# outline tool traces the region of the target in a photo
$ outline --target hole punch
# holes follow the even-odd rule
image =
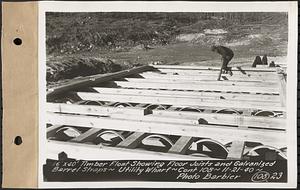
[[[17,145],[21,145],[22,143],[22,137],[20,136],[16,136],[14,140],[14,143]]]
[[[19,45],[18,46],[22,44],[22,39],[18,38],[15,38],[13,41],[15,45]]]

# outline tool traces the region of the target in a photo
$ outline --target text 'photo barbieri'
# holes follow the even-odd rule
[[[63,12],[45,11],[46,77],[45,125],[40,127],[46,130],[42,176],[43,182],[143,182],[224,183],[236,182],[255,183],[284,183],[288,181],[287,173],[288,151],[286,97],[287,90],[288,20],[288,12],[228,12],[224,12],[134,11]]]

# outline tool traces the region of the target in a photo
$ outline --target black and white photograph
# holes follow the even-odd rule
[[[240,187],[243,183],[251,187],[291,187],[296,184],[296,110],[297,26],[292,24],[297,20],[297,7],[295,3],[287,2],[245,2],[241,3],[169,2],[92,2],[86,3],[80,2],[41,2],[40,14],[39,65],[40,105],[40,151],[39,182],[42,187],[190,187],[198,188],[209,187]]]

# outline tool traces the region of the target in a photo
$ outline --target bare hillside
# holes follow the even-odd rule
[[[267,54],[272,57],[285,57],[287,52],[288,30],[287,14],[283,13],[54,13],[48,12],[46,18],[47,22],[46,29],[47,61],[48,79],[53,82],[78,76],[84,76],[99,73],[112,72],[137,65],[153,63],[178,64],[189,62],[201,62],[201,64],[218,65],[220,57],[210,51],[210,46],[218,44],[228,46],[236,53],[232,62],[251,61],[257,55]]]

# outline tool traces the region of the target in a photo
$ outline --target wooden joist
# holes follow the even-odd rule
[[[175,97],[153,96],[127,95],[117,94],[112,95],[112,94],[88,93],[89,92],[79,92],[75,93],[83,100],[104,101],[122,102],[139,103],[160,104],[184,106],[192,106],[217,108],[221,107],[222,108],[251,109],[258,109],[275,111],[283,111],[286,109],[279,104],[281,103],[265,102],[250,101],[228,100],[223,99],[217,100],[198,98],[189,98]]]
[[[104,74],[100,74],[87,77],[83,77],[82,79],[74,80],[58,87],[53,88],[48,90],[47,93],[47,98],[50,99],[62,93],[77,89],[94,85],[112,80],[128,76],[134,74],[146,71],[153,69],[151,66],[143,66],[135,68],[126,70],[124,70],[119,72]]]
[[[93,89],[102,94],[116,94],[133,95],[154,96],[165,96],[178,97],[195,98],[216,99],[238,100],[249,100],[258,101],[279,102],[280,100],[279,95],[256,94],[231,93],[221,93],[223,92],[218,93],[214,92],[192,91],[186,91],[164,90],[160,90],[140,89],[136,89],[114,88],[108,88],[94,87]]]
[[[278,76],[280,83],[280,95],[281,105],[285,107],[286,105],[286,79],[283,73],[280,73],[278,70],[279,74],[278,72]]]
[[[144,78],[153,78],[162,79],[160,78],[175,79],[193,80],[212,81],[216,81],[218,76],[217,74],[215,75],[196,75],[188,74],[182,75],[174,73],[164,73],[166,74],[155,72],[143,72],[145,73],[140,73],[139,75]],[[231,75],[222,74],[220,80],[223,81],[233,81],[238,82],[242,81],[257,82],[265,82],[274,80],[277,81],[277,79],[271,78],[259,77],[255,76],[241,75],[237,75],[229,76]]]
[[[213,85],[207,85],[183,83],[170,83],[164,82],[166,83],[152,82],[132,82],[116,81],[111,82],[113,81],[107,83],[111,86],[115,86],[116,85],[120,87],[141,88],[149,88],[162,89],[166,89],[195,90],[210,91],[231,92],[239,92],[260,93],[272,93],[279,94],[279,86],[277,87],[265,87],[243,86],[235,86]]]
[[[111,112],[105,113],[105,116],[109,116],[116,119],[123,119],[143,121],[158,122],[175,123],[188,124],[192,124],[196,125],[199,124],[199,119],[202,119],[206,121],[210,124],[225,125],[241,126],[263,128],[280,129],[285,130],[285,119],[281,118],[274,118],[258,116],[251,116],[231,114],[213,113],[196,112],[186,111],[159,110],[151,110],[152,114],[146,115],[136,114],[124,111],[126,110],[130,110],[132,109],[120,108],[118,110],[125,110],[121,112]],[[47,103],[51,109],[47,110],[47,111],[59,113],[63,113],[87,115],[103,115],[103,113],[95,111],[96,112],[91,112],[95,106],[89,105],[76,105],[53,103]],[[141,113],[144,108],[134,108],[139,113],[137,110],[141,109]]]
[[[196,137],[211,138],[220,142],[243,141],[247,141],[260,142],[266,145],[276,146],[279,145],[278,147],[285,146],[286,133],[281,131],[263,131],[255,129],[242,129],[230,127],[219,125],[206,125],[202,124],[196,125],[188,125],[169,123],[146,122],[120,119],[106,118],[94,116],[72,115],[66,114],[46,113],[47,123],[55,125],[69,125],[81,127],[96,128],[103,128],[115,130],[133,131],[140,132],[149,133],[170,134],[182,136],[189,136],[192,134]]]
[[[147,114],[148,111],[147,108],[127,107],[122,107],[124,108],[106,106],[88,105],[67,104],[61,103],[47,103],[46,106],[46,110],[50,112],[72,113],[75,114],[81,114],[85,113],[87,115],[96,115],[107,116],[113,113],[126,114],[128,115],[133,114],[139,116]]]
[[[111,160],[112,155],[122,155],[122,159],[132,160],[136,160],[138,158],[146,159],[151,160],[162,160],[166,159],[168,160],[176,158],[180,159],[189,160],[219,160],[216,158],[212,158],[205,156],[196,156],[177,154],[173,154],[161,152],[157,152],[144,150],[140,149],[132,149],[117,147],[113,147],[81,143],[67,142],[51,140],[48,140],[47,147],[47,158],[52,159],[57,159],[57,155],[63,150],[68,156],[68,157],[73,158],[79,160],[81,159],[86,160]]]
[[[164,117],[157,115],[146,115],[141,117],[141,116],[130,115],[122,114],[113,114],[109,117],[116,119],[123,119],[140,121],[151,122],[171,123],[185,124],[196,125],[199,123],[198,119],[196,118],[176,118]]]
[[[117,146],[118,147],[122,147],[132,149],[136,148],[141,142],[145,137],[147,134],[148,133],[139,132],[135,132],[133,133],[128,137],[124,140],[120,142]]]
[[[278,82],[253,82],[247,81],[249,82],[241,81],[236,81],[238,82],[232,81],[209,81],[199,80],[179,79],[169,79],[161,77],[161,78],[154,79],[136,78],[124,78],[126,81],[131,82],[142,82],[140,83],[149,82],[164,83],[169,82],[178,84],[182,84],[183,83],[197,85],[195,84],[201,85],[199,84],[206,85],[215,85],[234,86],[241,86],[241,87],[245,86],[264,87],[268,88],[269,87],[278,87]]]
[[[221,76],[232,80],[233,79],[239,79],[246,80],[249,78],[253,78],[261,80],[266,80],[270,81],[276,77],[276,73],[250,73],[252,74],[246,73],[245,74],[238,72],[233,72],[233,75],[231,75],[227,73],[222,73]],[[213,77],[218,76],[219,73],[215,72],[200,72],[178,71],[166,70],[164,70],[160,72],[160,74],[165,75],[169,75],[186,76],[190,76],[195,77],[199,76],[204,77]]]
[[[159,110],[152,110],[152,114],[154,115],[158,115],[166,117],[175,118],[180,118],[184,119],[184,118],[192,120],[192,119],[199,120],[200,118],[206,120],[209,124],[226,125],[240,126],[253,127],[261,128],[280,129],[285,130],[286,122],[287,121],[283,118],[276,118],[257,116],[253,116],[239,115],[233,114],[211,113],[197,112],[183,111],[179,111]]]
[[[84,147],[84,151],[91,148],[92,156],[96,156],[93,152],[96,148],[106,152],[136,155],[144,146],[139,146],[148,134],[172,136],[172,141],[177,140],[166,153],[144,151],[140,153],[149,153],[149,155],[171,157],[175,156],[190,159],[198,159],[198,157],[184,155],[195,139],[203,138],[218,141],[223,145],[231,143],[228,153],[228,159],[242,159],[246,141],[281,148],[286,146],[286,117],[275,118],[252,115],[259,111],[268,111],[285,114],[286,104],[286,78],[275,68],[246,68],[232,67],[233,75],[222,74],[221,81],[216,81],[220,67],[211,67],[161,66],[145,66],[115,73],[102,75],[97,75],[74,80],[59,87],[51,89],[47,92],[47,100],[51,101],[57,98],[62,98],[67,94],[84,100],[107,102],[105,106],[95,105],[87,105],[56,103],[47,103],[46,123],[54,125],[47,128],[47,137],[55,136],[55,132],[61,127],[70,126],[81,129],[80,135],[65,142],[59,142],[58,146],[63,147],[67,150],[72,149],[76,151]],[[116,131],[125,131],[123,140],[114,147],[107,147],[100,144],[96,145],[90,144],[102,130]],[[230,109],[237,110],[239,114],[216,113],[223,109]],[[130,107],[113,107],[117,103],[126,103]],[[201,112],[181,110],[183,108],[195,108]],[[155,108],[155,104],[165,106],[166,110]],[[48,139],[50,145],[57,142]],[[94,92],[86,92],[90,89]]]
[[[245,142],[241,141],[233,141],[231,144],[231,148],[230,146],[228,154],[227,159],[238,160],[240,160],[242,158],[244,151],[245,146]]]
[[[102,130],[103,129],[96,128],[92,128],[90,129],[77,137],[74,138],[69,141],[76,142],[83,142],[93,140],[96,136],[98,132]]]
[[[214,70],[191,70],[173,69],[159,69],[158,72],[167,73],[176,73],[180,75],[189,75],[187,74],[194,75],[214,75],[218,74],[218,71]],[[252,77],[264,77],[271,78],[276,76],[276,72],[262,72],[250,71],[246,71],[240,70],[242,71],[232,71],[233,75],[239,76]],[[228,73],[226,74],[223,73],[223,75],[227,76],[231,76]]]
[[[62,125],[53,125],[49,127],[47,127],[46,132],[47,138],[55,135],[56,131],[60,128],[64,126]]]
[[[150,65],[154,68],[159,69],[173,69],[190,70],[212,70],[219,71],[220,69],[220,67],[214,66],[191,66],[173,65]],[[232,67],[232,71],[241,71],[239,70],[247,71],[264,72],[275,72],[276,70],[276,69],[271,67],[267,68],[263,68],[247,67]]]
[[[193,137],[183,136],[179,138],[174,145],[170,148],[168,152],[170,153],[181,154],[185,154],[185,153],[188,149],[194,140],[194,138]]]

